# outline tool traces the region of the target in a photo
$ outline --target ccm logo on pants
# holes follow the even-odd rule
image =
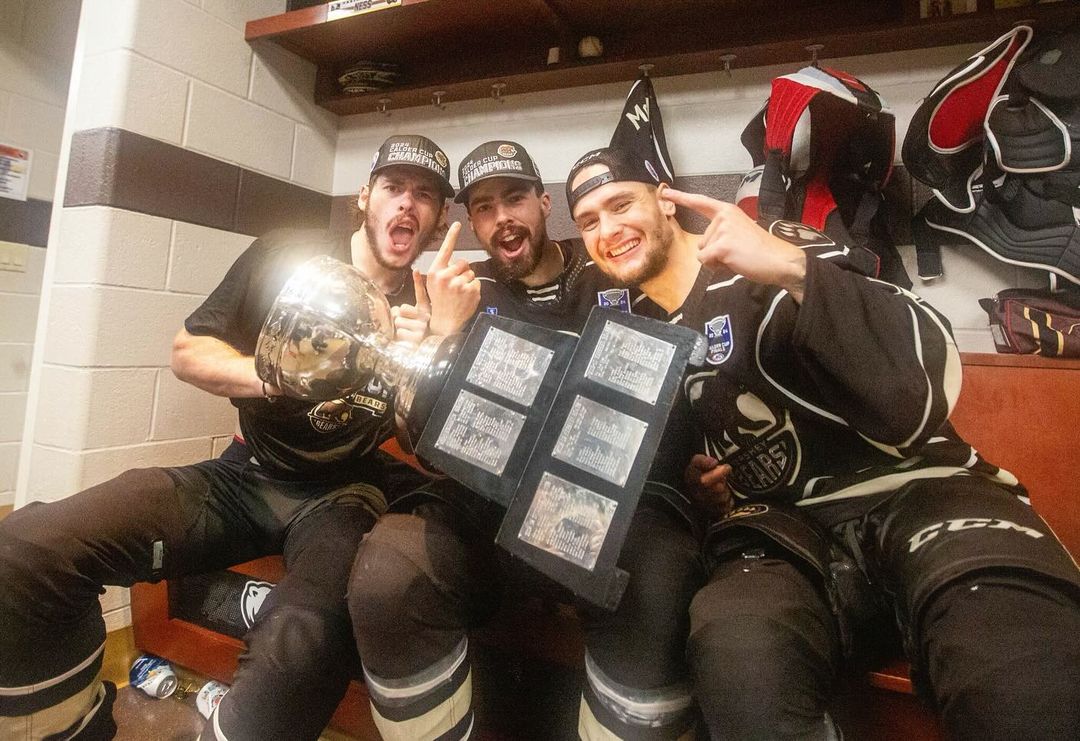
[[[909,539],[909,553],[915,551],[939,535],[942,530],[953,532],[972,529],[983,528],[1002,530],[1014,530],[1036,539],[1044,537],[1044,533],[1006,520],[989,518],[964,518],[949,520],[931,525],[919,531]]]

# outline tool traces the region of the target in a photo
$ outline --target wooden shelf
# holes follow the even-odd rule
[[[275,43],[317,64],[316,103],[341,115],[371,112],[387,97],[391,110],[431,103],[434,92],[443,91],[443,103],[491,97],[494,83],[505,83],[508,95],[635,79],[642,63],[652,64],[654,77],[722,70],[724,54],[736,54],[735,68],[809,61],[808,44],[824,44],[823,59],[991,40],[1019,21],[1028,19],[1052,29],[1080,19],[1080,7],[1072,1],[920,20],[917,0],[804,0],[796,4],[786,0],[438,0],[402,0],[378,11],[328,21],[326,4],[248,22],[247,41]],[[359,60],[399,63],[407,81],[391,90],[354,95],[341,93],[336,77]],[[577,41],[584,35],[597,35],[605,45],[602,58],[578,60]],[[547,64],[550,48],[558,47],[561,62]]]

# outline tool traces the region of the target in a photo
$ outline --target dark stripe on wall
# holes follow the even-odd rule
[[[912,180],[903,166],[896,166],[886,194],[890,224],[896,244],[910,244],[910,218],[913,203],[926,201],[912,191]],[[733,202],[742,177],[738,173],[676,177],[675,186],[688,192],[699,193],[724,201]],[[556,240],[580,236],[571,219],[565,197],[565,183],[546,183],[545,187],[551,196],[552,208],[547,225],[550,236]],[[330,219],[330,229],[337,231],[351,232],[357,228],[352,208],[356,195],[333,197]],[[466,226],[459,238],[458,248],[464,250],[477,250],[482,249],[469,228],[465,206],[451,203],[448,218],[449,222],[460,221]],[[702,233],[709,222],[698,214],[680,209],[678,215],[680,222],[689,232]],[[434,243],[427,248],[432,251],[438,248],[438,243]]]
[[[255,236],[279,227],[326,228],[330,222],[331,196],[270,177],[167,143],[117,128],[100,128],[76,132],[72,140],[64,207],[103,205]]]
[[[0,197],[0,240],[40,247],[45,247],[47,243],[52,206],[52,202],[33,199],[21,201]]]

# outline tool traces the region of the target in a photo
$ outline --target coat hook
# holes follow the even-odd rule
[[[805,50],[811,54],[811,58],[810,65],[817,68],[819,65],[818,59],[819,53],[825,48],[823,44],[818,43],[816,44],[811,44],[804,47]]]
[[[505,103],[505,100],[503,96],[507,86],[506,82],[496,82],[491,85],[491,97],[496,101],[500,103]]]
[[[732,78],[732,63],[737,59],[737,55],[730,53],[721,55],[720,59],[723,64],[723,68],[729,79]]]
[[[388,109],[391,99],[387,97],[379,98],[376,110],[381,113],[385,116],[389,116],[392,114]]]
[[[656,66],[651,63],[642,63],[638,68],[644,76],[648,77],[650,71]]]
[[[445,110],[446,106],[442,101],[442,97],[447,93],[443,90],[439,90],[432,93],[432,105],[437,108],[441,110]]]

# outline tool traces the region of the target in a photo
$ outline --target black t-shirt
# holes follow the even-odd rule
[[[262,398],[230,399],[238,410],[241,431],[256,460],[279,477],[293,479],[349,478],[356,466],[375,466],[369,455],[393,433],[393,391],[373,382],[367,388],[342,399],[314,402],[280,396],[272,402]],[[189,334],[217,337],[245,355],[253,355],[260,331],[272,304],[295,269],[312,256],[327,255],[351,264],[349,236],[332,234],[322,230],[277,230],[257,239],[234,263],[221,283],[184,323]],[[392,305],[414,302],[413,281],[406,278],[397,294],[386,296]]]

